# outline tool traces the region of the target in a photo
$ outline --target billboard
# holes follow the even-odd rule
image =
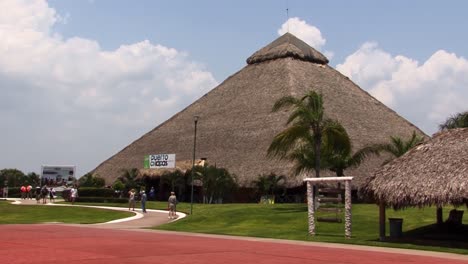
[[[60,165],[43,165],[41,168],[41,182],[42,184],[53,185],[61,185],[69,183],[75,179],[75,174],[76,166],[68,165],[64,166]]]
[[[151,155],[145,156],[144,161],[144,168],[150,169],[169,168],[175,168],[176,159],[175,154],[158,154],[154,155]]]

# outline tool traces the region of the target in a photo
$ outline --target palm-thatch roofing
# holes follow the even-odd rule
[[[378,200],[384,202],[386,206],[391,206],[397,209],[412,206],[429,206],[434,205],[439,207],[445,205],[460,205],[468,202],[468,128],[448,130],[437,134],[430,139],[424,142],[409,151],[399,158],[392,161],[376,171],[374,175],[370,180],[365,189],[367,191],[373,193]]]
[[[281,58],[285,58],[290,57],[319,64],[328,64],[328,59],[322,54],[307,44],[290,33],[286,33],[281,37],[277,39],[268,45],[256,52],[251,56],[247,59],[247,63],[250,64],[260,63],[266,61]]]
[[[420,135],[425,135],[419,129],[377,100],[327,64],[328,60],[322,54],[288,32],[247,59],[248,65],[227,79],[218,86],[178,113],[99,165],[93,172],[104,178],[109,183],[115,180],[122,169],[143,167],[143,157],[150,154],[175,153],[177,160],[191,160],[193,152],[194,116],[199,116],[197,136],[197,158],[206,157],[209,164],[225,168],[236,175],[241,186],[248,186],[261,174],[275,173],[279,175],[287,175],[287,186],[297,186],[302,184],[302,177],[297,177],[292,174],[293,163],[266,158],[267,150],[274,136],[284,129],[289,112],[283,111],[272,113],[272,106],[278,99],[286,95],[301,96],[311,89],[323,94],[326,116],[340,121],[350,135],[355,151],[369,144],[387,142],[390,136],[410,137],[413,131]],[[365,177],[370,176],[376,167],[381,165],[384,157],[370,159],[354,170],[347,170],[345,174],[355,176],[353,183],[359,185]],[[331,171],[323,174],[334,175]]]

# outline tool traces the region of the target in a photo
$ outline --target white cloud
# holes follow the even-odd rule
[[[107,51],[103,50],[97,41],[78,37],[65,39],[61,36],[53,32],[53,25],[64,20],[43,0],[33,1],[0,1],[0,70],[0,115],[4,121],[1,128],[16,131],[6,137],[0,138],[2,145],[2,157],[7,157],[0,162],[0,166],[37,168],[43,163],[72,163],[76,160],[83,160],[83,156],[89,155],[82,164],[77,164],[81,168],[80,172],[84,173],[143,133],[154,127],[217,85],[216,79],[201,64],[191,61],[188,54],[169,47],[151,43],[147,40],[128,45],[122,45],[117,50]],[[27,164],[17,164],[20,157],[32,149],[42,154]],[[7,149],[16,149],[17,151],[6,153]]]
[[[429,134],[435,132],[440,124],[450,115],[459,112],[468,110],[468,61],[464,58],[443,50],[436,51],[433,55],[422,64],[415,60],[401,55],[394,56],[383,50],[375,43],[365,43],[355,52],[347,57],[342,64],[337,65],[337,70],[349,77],[364,89],[369,91],[375,97],[407,118]]]
[[[321,31],[316,27],[312,25],[307,24],[307,22],[297,17],[293,17],[288,19],[281,27],[278,31],[278,35],[282,35],[288,32],[296,36],[311,46],[319,50],[325,45],[326,39],[322,37]]]
[[[322,48],[326,43],[326,39],[322,35],[321,31],[316,27],[307,23],[307,22],[297,17],[293,17],[288,19],[281,27],[277,32],[280,36],[288,32],[294,35],[305,42],[312,47],[320,51],[322,50]],[[326,50],[322,52],[329,60],[333,58],[334,54],[332,51],[326,51]]]

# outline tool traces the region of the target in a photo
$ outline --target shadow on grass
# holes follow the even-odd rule
[[[405,243],[417,245],[441,247],[451,248],[468,249],[468,225],[462,225],[456,226],[445,224],[439,226],[436,224],[429,225],[418,228],[404,232],[402,237],[398,238],[386,238],[385,242],[396,243]]]
[[[297,207],[293,208],[287,207],[279,207],[271,208],[278,213],[296,213],[307,212],[307,207],[305,206],[303,207]]]

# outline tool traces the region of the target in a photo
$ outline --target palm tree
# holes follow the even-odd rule
[[[237,179],[236,175],[230,173],[224,168],[218,168],[215,166],[209,166],[205,164],[203,167],[199,166],[195,167],[196,173],[195,172],[196,178],[202,182],[203,198],[203,202],[211,204],[212,203],[222,202],[223,198],[228,194],[232,192],[237,186]]]
[[[380,156],[379,150],[375,149],[372,147],[365,147],[352,154],[351,149],[346,148],[339,151],[335,151],[325,150],[324,159],[326,163],[326,167],[332,171],[336,173],[336,176],[340,177],[345,175],[344,171],[349,168],[358,167],[368,156],[373,155]]]
[[[178,190],[177,194],[181,194],[183,193],[182,188],[183,190],[186,184],[186,183],[184,174],[179,170],[175,170],[177,171],[163,173],[161,180],[162,182],[170,187],[170,191],[174,191]]]
[[[439,125],[440,130],[446,130],[456,128],[463,128],[468,127],[468,111],[465,112],[457,114],[448,118],[444,123]]]
[[[139,187],[140,183],[140,181],[138,178],[140,175],[139,171],[137,168],[133,168],[131,169],[126,169],[122,170],[122,175],[118,178],[125,186],[125,191],[127,192],[132,189],[135,188]]]
[[[346,169],[359,166],[369,155],[374,155],[379,156],[380,152],[379,150],[372,147],[365,147],[352,154],[352,146],[351,141],[345,129],[341,127],[343,135],[341,140],[345,144],[338,144],[341,142],[335,142],[336,145],[330,146],[331,142],[323,142],[321,151],[322,155],[321,165],[321,169],[328,169],[336,173],[336,176],[340,177],[345,175],[344,172]],[[315,168],[315,153],[312,142],[308,141],[308,144],[304,144],[291,152],[288,157],[291,161],[295,161],[295,165],[294,169],[296,174],[300,174],[303,171],[308,171]],[[338,183],[338,189],[340,189],[342,184]]]
[[[397,136],[390,136],[391,142],[386,144],[378,144],[370,146],[374,151],[387,153],[393,156],[393,157],[383,162],[385,164],[387,163],[394,158],[400,157],[412,148],[420,143],[424,140],[424,137],[417,135],[415,131],[413,131],[412,137],[405,141],[405,140]]]
[[[261,195],[273,195],[276,190],[284,183],[286,179],[284,175],[277,176],[276,174],[272,173],[268,174],[270,175],[260,175],[257,180],[253,181],[254,184],[257,189]]]
[[[349,143],[349,140],[343,132],[345,129],[336,121],[325,117],[322,95],[310,90],[306,95],[299,99],[291,96],[287,96],[280,99],[274,104],[272,111],[277,112],[286,108],[292,108],[292,111],[286,123],[290,126],[275,136],[268,150],[268,155],[272,157],[277,157],[283,159],[293,159],[296,163],[296,173],[298,174],[303,171],[308,171],[313,169],[315,172],[315,177],[320,177],[320,171],[321,167],[320,162],[321,157],[322,143],[325,142],[333,148],[335,146],[343,146]]]

